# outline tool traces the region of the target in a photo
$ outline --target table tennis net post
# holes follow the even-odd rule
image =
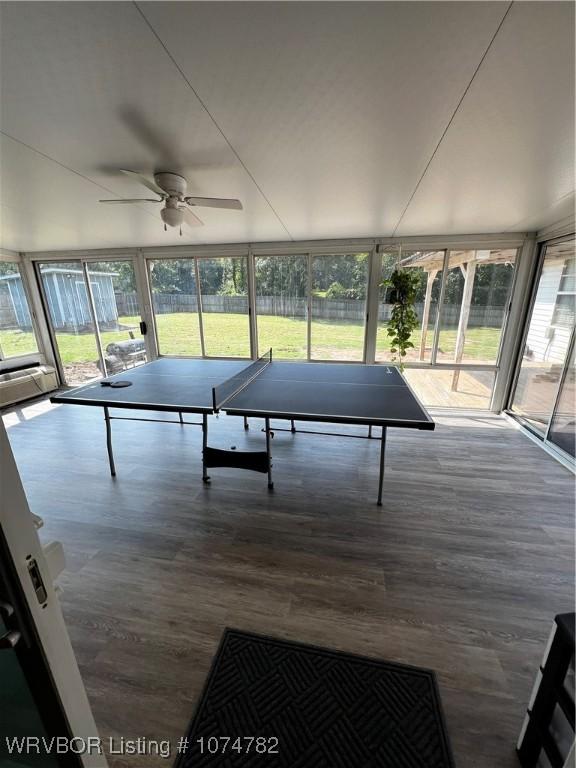
[[[212,388],[213,409],[216,413],[225,406],[227,402],[244,389],[272,362],[272,348],[240,372],[223,382],[223,383]]]

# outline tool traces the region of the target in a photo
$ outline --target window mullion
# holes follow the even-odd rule
[[[136,291],[139,305],[141,319],[145,322],[146,328],[146,333],[144,337],[147,359],[149,361],[156,360],[159,356],[157,334],[154,313],[152,307],[151,283],[148,268],[148,263],[144,257],[142,249],[138,249],[133,261]]]
[[[437,355],[441,325],[441,318],[443,306],[447,276],[449,256],[449,251],[445,249],[442,270],[442,279],[435,325],[433,345],[430,362],[431,366],[435,366],[436,364]]]
[[[311,334],[312,306],[312,256],[310,253],[307,255],[308,271],[307,300],[307,360],[311,361]]]
[[[256,307],[255,269],[255,257],[250,248],[247,257],[248,291],[249,326],[250,338],[250,351],[252,359],[256,359],[259,353],[258,334]]]
[[[381,247],[377,244],[370,253],[369,262],[368,282],[366,298],[365,315],[365,330],[364,361],[369,364],[375,363],[380,303],[380,280],[382,272],[382,260]]]
[[[195,276],[197,299],[197,309],[200,339],[201,345],[201,353],[202,357],[206,357],[205,348],[204,331],[203,327],[202,306],[200,282],[199,270],[197,257],[193,257]]]
[[[81,262],[81,266],[87,294],[89,310],[92,320],[97,347],[102,367],[102,373],[105,377],[109,374],[107,369],[97,317],[92,288],[86,261],[82,260]]]

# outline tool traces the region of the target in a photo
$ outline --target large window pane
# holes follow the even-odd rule
[[[575,353],[576,345],[573,344],[571,356],[550,428],[548,439],[574,458],[576,455],[576,416],[575,412],[576,400],[576,382]]]
[[[533,308],[512,406],[512,410],[541,435],[545,434],[554,407],[559,385],[567,355],[575,318],[574,299],[575,295],[571,281],[575,271],[574,240],[547,246]]]
[[[272,348],[275,359],[307,359],[307,311],[308,257],[297,255],[295,256],[271,256],[255,258],[255,280],[257,321],[259,354],[263,354],[267,349]]]
[[[514,275],[514,268],[517,253],[516,249],[453,251],[449,254],[437,356],[437,360],[443,362],[496,364],[498,358],[501,336]]]
[[[419,326],[413,333],[410,340],[415,347],[408,349],[404,362],[425,361],[430,360],[434,337],[434,329],[436,322],[442,277],[444,251],[416,251],[401,254],[400,267],[413,271],[418,275],[419,281],[415,305],[419,320]],[[377,332],[376,361],[390,361],[392,356],[390,352],[391,340],[387,333],[388,323],[393,305],[388,302],[390,291],[381,285],[380,294],[379,319]],[[393,253],[384,253],[382,264],[382,278],[387,280],[395,266]]]
[[[223,258],[199,259],[198,263],[201,293],[202,317],[202,325],[204,337],[205,354],[209,356],[232,357],[250,357],[250,330],[249,326],[247,261],[246,257],[227,257]]]
[[[99,329],[107,376],[146,362],[145,344],[139,326],[141,319],[133,262],[116,260],[87,263],[87,267],[94,304],[97,325]]]
[[[160,354],[169,355],[201,356],[202,352],[200,336],[194,259],[162,259],[149,262],[153,309],[155,314],[158,344]]]
[[[363,359],[368,269],[368,253],[346,255],[315,256],[312,260],[311,332],[311,357],[315,359],[334,360],[352,360],[359,361]]]
[[[38,347],[33,329],[31,316],[21,274],[17,263],[0,261],[0,360],[34,353],[38,351]]]
[[[77,386],[102,376],[96,339],[82,265],[79,261],[58,263],[52,262],[40,264],[39,268],[46,300],[46,305],[62,365],[66,383],[71,386]]]

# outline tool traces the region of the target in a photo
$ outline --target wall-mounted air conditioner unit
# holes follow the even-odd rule
[[[58,384],[56,370],[50,366],[42,365],[37,365],[31,367],[9,372],[0,372],[0,408],[25,400],[45,394],[57,388]]]

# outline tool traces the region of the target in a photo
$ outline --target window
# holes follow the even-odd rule
[[[311,295],[310,299],[311,317],[310,340],[310,355],[312,359],[326,360],[362,361],[364,354],[364,343],[368,273],[368,253],[359,254],[316,256],[312,257],[311,274]]]
[[[259,353],[271,348],[276,359],[297,359],[363,361],[364,357],[364,345],[367,289],[368,283],[368,253],[329,255],[284,255],[255,257],[256,303]]]
[[[441,316],[437,361],[443,362],[493,364],[497,362],[503,326],[513,281],[517,249],[499,250],[451,251],[449,255]]]
[[[442,280],[442,273],[445,251],[415,251],[402,253],[398,262],[401,268],[409,269],[418,276],[419,281],[415,305],[419,320],[419,327],[414,331],[410,340],[415,346],[407,351],[405,362],[430,361],[433,347],[435,327]],[[376,347],[376,361],[386,362],[391,360],[391,342],[386,330],[392,307],[389,301],[390,293],[387,287],[380,285],[380,300]],[[386,252],[382,258],[382,280],[388,279],[396,266],[397,256],[392,252]]]
[[[33,328],[31,315],[22,277],[19,266],[16,262],[0,261],[0,360],[32,354],[38,352],[38,347]]]
[[[159,353],[165,355],[202,356],[202,350],[200,334],[195,264],[194,259],[163,259],[149,262],[152,302],[155,318]]]
[[[146,359],[145,343],[140,331],[141,316],[135,278],[134,266],[131,260],[113,260],[87,263],[87,272],[90,283],[98,333],[99,333],[106,374],[111,375],[144,363]]]
[[[249,321],[247,261],[245,257],[198,259],[198,265],[200,282],[202,329],[204,340],[204,354],[208,356],[233,357],[250,357],[250,330]]]
[[[571,355],[560,389],[555,410],[550,425],[548,439],[558,447],[572,457],[576,458],[576,421],[574,413],[576,400],[576,379],[575,356],[576,346],[573,341]]]
[[[99,354],[96,336],[96,329],[93,323],[84,278],[82,261],[49,262],[38,265],[54,342],[57,347],[66,383],[71,386],[78,386],[105,375]]]
[[[529,322],[526,339],[512,403],[512,412],[524,423],[543,438],[545,438],[563,379],[575,323],[574,298],[570,295],[576,268],[576,258],[574,250],[574,238],[558,243],[554,243],[545,247],[538,284]],[[566,424],[566,415],[562,418]]]
[[[308,288],[308,257],[301,255],[260,256],[255,258],[255,281],[257,324],[259,354],[263,354],[267,349],[272,348],[275,359],[308,359],[308,348],[307,294]]]
[[[199,258],[150,260],[149,264],[150,278],[159,352],[164,355],[239,357],[250,357],[250,328],[249,323],[247,257],[218,257],[206,259]]]

